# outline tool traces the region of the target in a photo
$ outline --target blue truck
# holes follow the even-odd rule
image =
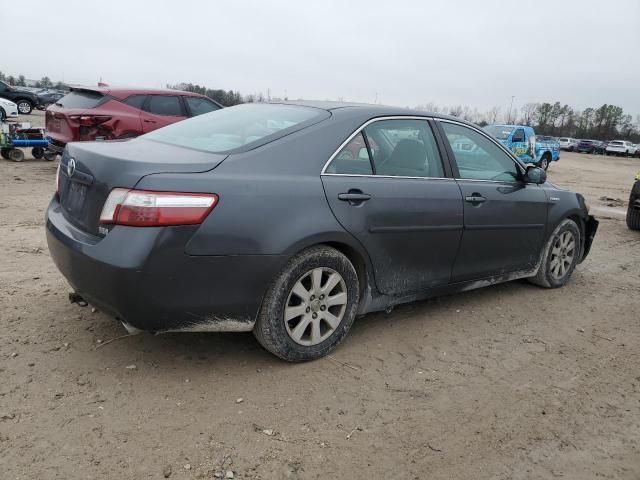
[[[558,161],[560,157],[560,149],[558,141],[548,140],[542,141],[536,138],[533,128],[523,125],[487,125],[484,130],[495,137],[524,162],[534,164],[546,170],[547,170],[551,161]]]

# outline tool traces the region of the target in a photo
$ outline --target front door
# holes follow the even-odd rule
[[[452,282],[480,279],[486,277],[534,267],[538,261],[543,244],[548,209],[547,198],[540,185],[523,183],[522,179],[523,169],[489,137],[479,131],[457,123],[441,121],[440,124],[451,148],[450,153],[454,160],[455,175],[464,201],[464,231],[458,256],[452,274]],[[466,145],[463,150],[457,145]]]
[[[446,177],[438,148],[428,121],[416,119],[381,120],[369,124],[364,130],[353,137],[334,157],[323,173],[322,179],[329,204],[334,214],[343,227],[358,239],[369,254],[374,270],[375,282],[381,292],[390,295],[401,295],[448,283],[462,233],[463,206],[459,188],[454,180]]]

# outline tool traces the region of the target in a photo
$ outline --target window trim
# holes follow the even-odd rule
[[[526,168],[515,155],[500,142],[495,140],[492,136],[480,129],[465,123],[443,118],[434,118],[435,122],[444,138],[445,148],[449,157],[451,165],[453,169],[453,176],[456,181],[475,182],[487,182],[497,184],[519,184],[524,182],[521,180],[510,181],[506,180],[497,180],[469,179],[461,178],[458,166],[451,146],[446,137],[446,134],[439,122],[453,124],[468,128],[475,132],[480,134],[486,138],[501,149],[514,163],[522,176],[526,175]]]
[[[358,177],[408,179],[437,180],[454,180],[450,177],[438,177],[422,176],[418,177],[410,176],[396,176],[369,174],[353,174],[331,173],[326,172],[326,170],[333,160],[358,134],[362,132],[368,149],[370,161],[372,164],[372,171],[375,172],[373,165],[373,159],[368,144],[368,140],[364,129],[369,125],[378,121],[395,120],[418,120],[426,122],[432,133],[443,168],[443,174],[447,174],[446,162],[448,161],[447,152],[442,152],[437,130],[432,124],[434,117],[430,116],[392,115],[394,116],[385,116],[372,118],[368,120],[359,127],[337,148],[324,165],[320,173],[321,176],[335,176]]]

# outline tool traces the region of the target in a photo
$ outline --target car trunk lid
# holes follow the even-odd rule
[[[74,143],[67,145],[61,161],[58,183],[58,190],[60,201],[65,217],[80,229],[95,235],[99,235],[99,217],[106,199],[113,188],[132,188],[145,176],[158,173],[196,173],[211,170],[217,166],[225,159],[226,155],[209,153],[160,143],[139,138],[127,141],[93,142]]]

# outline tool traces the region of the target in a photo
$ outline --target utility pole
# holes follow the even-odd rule
[[[515,120],[512,120],[511,116],[512,112],[513,103],[515,96],[512,95],[511,97],[511,101],[509,109],[509,113],[507,123],[511,123]]]

